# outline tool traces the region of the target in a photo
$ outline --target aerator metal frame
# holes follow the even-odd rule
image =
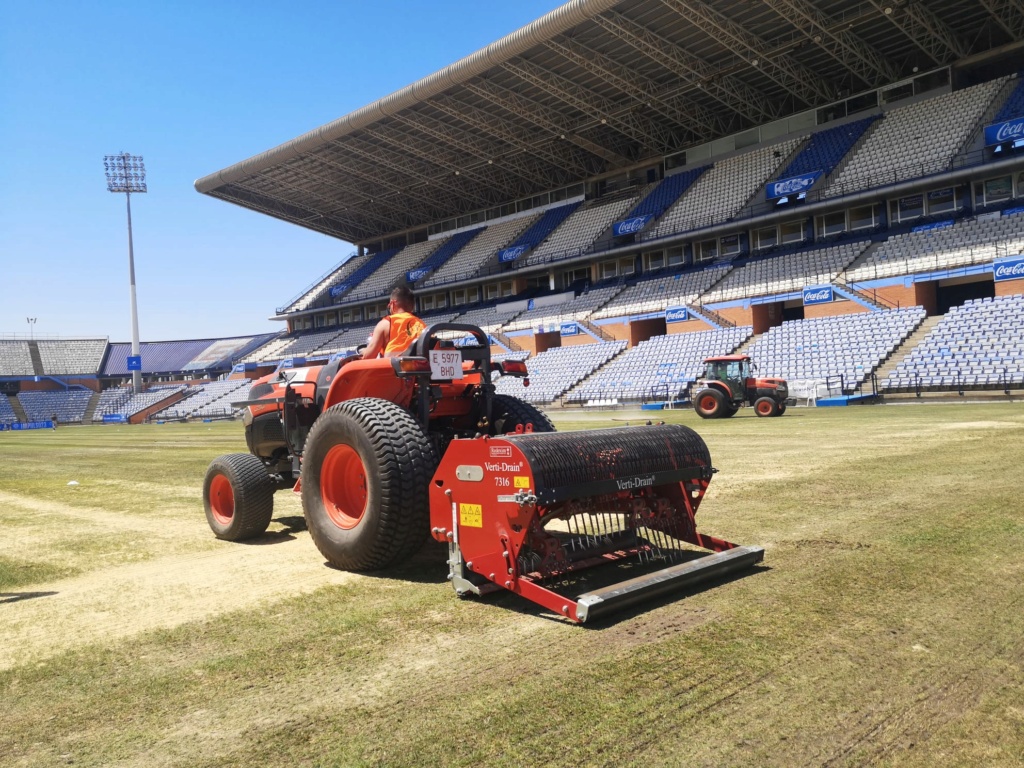
[[[747,568],[763,560],[763,548],[739,545],[698,531],[694,517],[715,471],[703,440],[691,429],[678,425],[660,425],[655,427],[537,435],[524,431],[515,435],[452,441],[430,486],[432,535],[449,546],[449,577],[458,595],[482,594],[505,588],[575,622],[583,623],[648,598]],[[648,573],[568,598],[554,583],[564,583],[582,569],[631,560],[646,565]],[[702,557],[681,543],[714,552]],[[651,564],[665,566],[650,573]]]

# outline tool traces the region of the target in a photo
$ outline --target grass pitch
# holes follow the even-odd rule
[[[704,437],[719,470],[697,517],[703,531],[766,548],[765,564],[748,575],[653,603],[595,626],[571,627],[510,594],[460,602],[445,581],[444,549],[429,544],[412,563],[389,574],[353,575],[328,569],[310,542],[296,497],[278,493],[272,531],[255,545],[213,540],[203,517],[200,491],[206,464],[218,454],[246,450],[240,424],[89,427],[0,435],[5,464],[0,495],[0,766],[239,766],[294,765],[389,766],[667,766],[1024,765],[1024,558],[1024,512],[1019,477],[1024,441],[1024,409],[1017,404],[955,405],[790,409],[782,419],[758,419],[746,412],[722,422],[701,422],[690,410],[652,415],[692,426]],[[559,430],[641,423],[652,413],[555,413]]]

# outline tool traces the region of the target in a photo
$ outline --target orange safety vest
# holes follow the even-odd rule
[[[393,357],[408,349],[425,328],[425,324],[417,317],[407,312],[398,312],[389,316],[390,326],[390,335],[384,351],[384,357]]]

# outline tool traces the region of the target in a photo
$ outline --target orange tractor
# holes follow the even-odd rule
[[[704,362],[705,370],[701,378],[694,383],[692,391],[696,392],[692,399],[693,406],[698,415],[706,419],[732,417],[743,405],[752,406],[759,417],[779,417],[785,412],[788,395],[788,386],[786,380],[778,377],[755,377],[750,357],[746,355],[726,355],[706,358]]]
[[[667,425],[559,433],[541,411],[520,399],[495,393],[491,374],[520,376],[528,386],[526,363],[519,361],[492,362],[488,336],[476,326],[447,323],[431,325],[402,357],[365,360],[355,355],[322,365],[280,370],[255,383],[243,405],[248,454],[228,454],[212,461],[203,486],[207,521],[217,537],[235,541],[263,535],[272,519],[274,492],[289,487],[300,493],[308,530],[320,553],[335,567],[352,571],[382,570],[408,559],[430,536],[449,547],[449,579],[460,597],[505,588],[574,621],[583,622],[644,597],[745,568],[763,559],[763,549],[736,545],[698,532],[693,518],[714,472],[705,442],[689,427]],[[598,586],[573,574],[596,564],[615,564],[614,574],[627,580]],[[684,544],[714,551],[704,557]]]

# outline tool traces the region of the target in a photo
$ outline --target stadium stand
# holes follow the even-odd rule
[[[496,383],[496,393],[512,395],[534,403],[550,403],[626,348],[626,341],[614,341],[550,349],[528,360],[527,365],[529,373],[530,387],[524,387],[522,380],[514,377],[501,377]]]
[[[1024,386],[1024,295],[1018,294],[969,301],[950,310],[931,331],[896,367],[882,384],[882,389],[894,392],[900,391],[969,388],[1019,388]]]
[[[15,412],[9,400],[8,396],[0,394],[0,424],[11,424],[18,420]]]
[[[893,236],[847,273],[847,280],[861,281],[988,262],[996,258],[1021,253],[1024,248],[1024,210],[1008,214],[965,219],[955,222],[943,222],[937,226],[922,227],[910,232]]]
[[[826,177],[831,174],[839,163],[873,123],[882,117],[879,113],[853,122],[847,123],[814,133],[807,143],[786,167],[778,175],[779,180],[819,171]]]
[[[748,352],[760,375],[780,376],[793,383],[820,379],[834,390],[849,394],[865,381],[925,319],[925,309],[916,307],[789,321],[772,328],[752,344]]]
[[[612,223],[622,217],[623,213],[635,204],[637,197],[631,196],[626,198],[604,202],[599,200],[592,204],[581,206],[566,219],[544,242],[539,245],[527,256],[526,264],[535,264],[572,257],[589,252],[597,238],[610,227]]]
[[[289,345],[280,349],[276,356],[279,359],[284,358],[310,355],[331,342],[338,336],[343,333],[343,328],[334,327],[323,331],[305,332],[295,337]]]
[[[454,322],[475,325],[488,333],[499,329],[520,314],[523,310],[519,308],[513,309],[508,309],[500,305],[470,310],[455,318]]]
[[[284,313],[300,311],[307,309],[322,299],[329,297],[332,289],[340,284],[367,262],[371,257],[370,253],[359,256],[352,253],[348,258],[283,308],[278,311]],[[339,295],[345,291],[338,291]]]
[[[548,209],[530,226],[517,238],[507,246],[506,250],[524,253],[535,248],[547,238],[569,217],[580,207],[583,201],[576,201],[568,204]]]
[[[93,393],[91,390],[64,390],[60,391],[32,391],[19,393],[17,397],[30,421],[41,421],[50,420],[55,414],[59,423],[81,423]]]
[[[269,360],[280,359],[285,356],[282,351],[293,343],[300,334],[288,334],[275,337],[242,358],[240,362],[246,363],[261,362]]]
[[[565,398],[567,402],[588,405],[613,405],[628,401],[656,400],[671,401],[682,397],[690,385],[703,372],[703,360],[709,356],[731,353],[751,336],[752,329],[749,325],[732,328],[658,336],[639,343],[572,391]]]
[[[791,139],[728,158],[717,163],[698,178],[676,204],[671,207],[657,223],[643,234],[643,239],[650,239],[709,225],[728,220],[737,214],[756,192],[789,156],[800,143],[801,139]]]
[[[16,340],[0,340],[0,376],[30,376],[35,374],[32,358],[29,349],[29,342]]]
[[[1019,78],[1017,83],[1008,97],[991,121],[991,123],[997,123],[1024,116],[1024,78]]]
[[[829,283],[864,252],[871,241],[857,241],[781,255],[775,255],[754,259],[736,268],[721,281],[701,297],[703,302],[710,303],[799,291],[804,287]]]
[[[71,339],[67,340],[41,340],[34,342],[37,346],[45,375],[58,376],[78,374],[95,374],[99,371],[108,343],[107,339]]]
[[[140,354],[143,359],[143,373],[171,373],[184,371],[189,363],[209,346],[210,340],[154,342],[144,342],[140,344]],[[119,343],[111,343],[101,375],[106,376],[126,376],[131,374],[127,368],[127,359],[131,353],[132,343]]]
[[[954,155],[963,148],[984,112],[1005,82],[1004,78],[991,81],[890,110],[825,188],[824,196],[832,196],[926,175],[944,169]]]
[[[236,360],[248,360],[250,350],[257,350],[278,337],[274,333],[261,335],[229,338],[154,342],[143,342],[140,347],[144,374],[166,374],[193,373],[197,371],[228,371]],[[131,353],[131,343],[111,343],[100,375],[106,377],[121,377],[130,375],[127,369],[127,358]]]
[[[132,386],[109,387],[101,392],[96,406],[93,412],[92,420],[100,423],[105,415],[126,414],[125,407],[133,394]]]
[[[539,219],[539,213],[490,225],[484,232],[467,244],[432,275],[424,281],[424,286],[432,286],[470,277],[475,274],[502,249]]]
[[[702,166],[667,176],[639,201],[636,206],[625,215],[624,219],[630,219],[636,217],[648,216],[655,221],[684,194],[692,185],[710,166]]]
[[[251,381],[244,379],[238,380],[225,380],[210,382],[188,388],[185,398],[156,414],[156,418],[173,419],[182,419],[193,417],[230,416],[239,410],[231,407],[231,402],[245,400],[251,387]]]
[[[443,266],[486,229],[485,227],[478,228],[457,233],[451,236],[422,263],[415,270],[413,274],[414,282],[435,272]]]
[[[382,268],[398,253],[398,249],[389,249],[370,254],[359,266],[340,281],[332,286],[328,294],[332,300],[328,303],[335,303],[348,298],[347,295],[357,289],[361,288],[364,282],[373,274]]]
[[[188,388],[186,384],[152,387],[148,390],[140,393],[131,395],[118,412],[130,417],[143,411],[178,393],[183,392]]]
[[[606,305],[592,314],[590,319],[594,320],[615,317],[622,317],[663,311],[669,307],[693,303],[703,293],[720,280],[731,269],[731,265],[710,265],[704,268],[655,278],[643,279],[627,287]]]
[[[382,265],[358,286],[350,291],[345,297],[346,301],[369,297],[377,297],[385,295],[398,283],[405,284],[406,273],[415,267],[444,243],[446,238],[408,245]]]
[[[564,303],[539,307],[524,312],[504,326],[503,331],[514,331],[534,328],[557,329],[561,323],[587,319],[592,312],[605,304],[622,290],[622,286],[617,284],[590,288],[574,297],[568,297]]]

